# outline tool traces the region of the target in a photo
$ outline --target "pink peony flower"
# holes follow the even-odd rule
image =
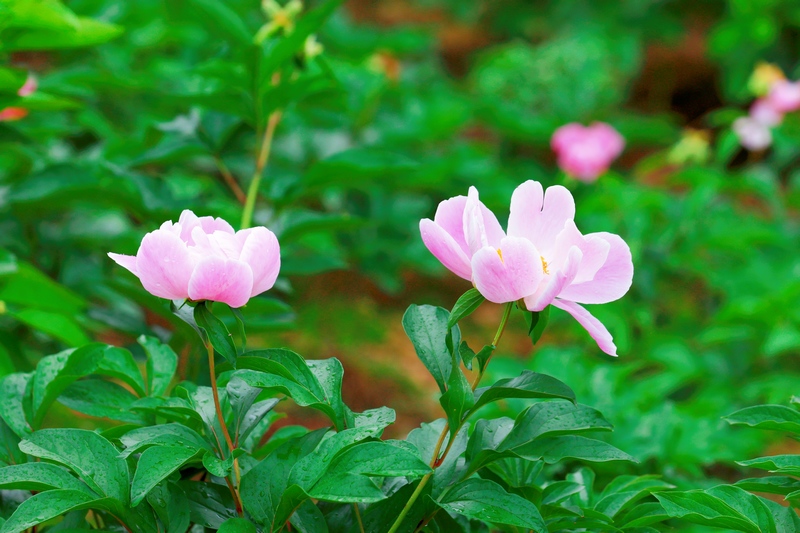
[[[782,121],[785,114],[778,110],[768,98],[760,98],[754,102],[749,111],[749,116],[754,120],[766,126],[770,127],[779,125]]]
[[[796,111],[800,109],[800,82],[792,82],[785,80],[781,80],[774,83],[771,87],[766,99],[776,111],[786,113]]]
[[[540,183],[528,180],[513,192],[507,234],[503,230],[494,214],[480,202],[477,190],[471,186],[468,197],[459,196],[440,202],[433,221],[425,218],[419,223],[423,241],[432,254],[456,275],[471,281],[486,299],[497,304],[521,300],[530,311],[540,311],[551,304],[570,313],[590,334],[605,353],[616,357],[616,347],[608,330],[580,304],[606,303],[621,298],[632,285],[633,266],[630,248],[619,236],[608,233],[581,234],[574,223],[575,205],[571,194],[565,187],[553,186],[544,191]]]
[[[0,110],[0,122],[5,121],[14,121],[22,119],[28,115],[28,110],[20,107],[8,107]],[[17,92],[18,96],[25,97],[35,92],[38,86],[38,82],[36,78],[33,74],[29,74],[25,82]]]
[[[571,123],[558,128],[554,133],[551,140],[551,146],[557,156],[558,164],[561,169],[568,174],[582,181],[591,182],[607,171],[613,161],[622,153],[625,143],[623,138],[614,128],[607,124],[596,122],[587,127],[577,123]]]
[[[147,291],[156,296],[173,300],[209,300],[223,302],[235,308],[245,305],[249,299],[271,288],[274,284],[280,270],[280,253],[278,241],[274,234],[265,227],[256,227],[235,232],[227,222],[220,218],[198,217],[191,211],[185,209],[177,223],[165,222],[160,228],[145,235],[136,256],[108,253],[109,257],[138,277]]]
[[[769,126],[749,116],[736,119],[733,124],[732,128],[742,146],[751,151],[760,151],[769,147],[772,142],[772,134]]]

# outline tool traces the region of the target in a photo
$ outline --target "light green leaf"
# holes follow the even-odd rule
[[[485,299],[476,288],[471,288],[462,295],[459,298],[454,305],[448,320],[448,327],[452,328],[454,326],[463,319],[473,313],[485,300]]]
[[[758,405],[760,406],[749,407],[738,411],[724,418],[732,425],[745,425],[761,429],[784,431],[794,432],[800,434],[800,411],[781,405]]]
[[[147,387],[148,395],[153,396],[161,396],[165,394],[172,380],[176,370],[178,360],[177,356],[170,346],[162,343],[155,338],[142,335],[137,340],[144,350],[147,355],[147,362],[146,366],[147,378]]]

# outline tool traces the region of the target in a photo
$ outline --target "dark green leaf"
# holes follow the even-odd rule
[[[446,385],[452,370],[452,358],[447,346],[447,342],[449,313],[444,309],[437,307],[424,305],[424,306],[411,305],[404,315],[402,321],[404,329],[414,347],[419,358],[436,380],[442,393],[446,392]]]
[[[0,416],[12,431],[20,438],[24,438],[30,434],[32,429],[26,417],[25,410],[23,402],[26,398],[28,386],[32,378],[32,374],[15,373],[0,378]]]
[[[40,492],[55,489],[65,489],[84,492],[91,495],[88,487],[64,469],[58,466],[46,463],[39,462],[11,465],[0,469],[0,489],[9,490],[27,490]]]
[[[72,383],[58,398],[58,402],[78,412],[91,416],[110,419],[133,424],[144,425],[148,422],[146,418],[131,411],[131,407],[137,398],[126,389],[114,383],[98,379],[90,379]]]
[[[234,41],[236,47],[246,47],[251,45],[253,36],[243,21],[238,14],[221,0],[190,0],[191,6],[188,6],[190,10],[200,16],[202,21],[226,38]]]
[[[455,367],[452,371],[448,383],[448,389],[440,398],[440,403],[447,416],[450,430],[450,438],[453,438],[455,434],[460,428],[465,414],[474,406],[474,396],[470,384],[459,368]]]
[[[90,508],[100,500],[84,491],[68,490],[51,490],[35,495],[21,503],[11,516],[0,528],[0,533],[19,533],[39,524],[47,521],[73,510],[81,510]]]
[[[567,385],[552,377],[526,370],[518,377],[501,379],[490,387],[479,388],[475,392],[475,404],[473,411],[493,401],[510,398],[560,398],[575,402],[575,394]]]
[[[256,533],[256,528],[254,524],[245,518],[237,518],[239,517],[226,520],[219,528],[219,533]]]
[[[153,337],[147,337],[143,335],[138,338],[137,341],[145,351],[147,355],[147,387],[148,395],[153,396],[161,396],[165,394],[172,380],[176,370],[178,360],[177,356],[170,346],[162,343]]]
[[[131,353],[127,350],[111,346],[107,346],[104,351],[104,356],[100,363],[96,373],[118,379],[131,387],[137,395],[144,396],[147,394],[144,380],[138,366]]]
[[[439,503],[442,508],[450,512],[464,515],[472,519],[493,523],[504,524],[531,529],[538,533],[547,533],[547,527],[538,510],[532,503],[517,495],[506,492],[500,485],[488,480],[472,478],[460,483],[452,488]]]
[[[154,446],[144,450],[138,461],[131,486],[131,506],[136,507],[150,492],[153,488],[189,462],[201,458],[195,449],[170,446]]]
[[[194,310],[194,317],[198,326],[205,333],[207,342],[210,342],[216,351],[235,367],[238,354],[231,335],[224,323],[212,313],[205,301],[197,304]]]
[[[485,300],[485,299],[476,288],[471,288],[460,297],[459,298],[454,305],[448,320],[448,327],[452,328],[454,326],[464,318],[473,313]]]

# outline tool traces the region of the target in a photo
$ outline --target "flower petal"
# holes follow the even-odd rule
[[[136,256],[112,253],[108,253],[107,255],[118,264],[124,268],[128,270],[135,275],[137,275],[136,264]]]
[[[489,246],[480,249],[473,257],[472,262],[473,281],[478,290],[486,299],[495,303],[505,303],[518,300],[533,293],[539,285],[544,275],[542,270],[540,255],[535,246],[529,241],[523,238],[507,237],[501,241],[499,250]]]
[[[552,303],[555,298],[573,281],[578,273],[582,260],[583,254],[578,247],[572,246],[568,252],[566,260],[561,269],[550,275],[546,283],[539,287],[536,293],[525,297],[525,304],[527,309],[531,311],[537,312],[542,310]]]
[[[452,238],[463,251],[465,255],[469,254],[469,248],[466,242],[464,231],[464,212],[467,201],[467,196],[457,196],[446,200],[442,201],[437,208],[433,221],[452,237]]]
[[[235,235],[239,239],[244,239],[239,260],[249,265],[252,271],[253,279],[253,284],[250,296],[255,296],[272,288],[279,274],[281,262],[279,241],[271,230],[261,226],[240,231]]]
[[[463,215],[463,228],[465,239],[470,255],[485,246],[498,248],[502,239],[506,236],[496,217],[479,199],[478,190],[474,187],[470,187]]]
[[[169,299],[184,299],[188,297],[188,285],[194,266],[194,262],[191,257],[187,246],[178,236],[168,230],[156,230],[147,234],[143,239],[136,256],[136,272],[144,287],[147,291],[156,296]]]
[[[544,193],[541,183],[532,180],[528,180],[517,187],[512,194],[510,208],[510,213],[508,223],[508,236],[532,238],[535,235],[535,230],[539,224],[544,198]]]
[[[189,297],[193,300],[209,300],[223,302],[236,309],[246,304],[250,297],[253,286],[253,272],[248,264],[236,260],[226,259],[216,256],[202,258],[194,270],[189,281],[188,289]]]
[[[609,242],[595,235],[582,235],[573,221],[569,220],[565,223],[565,227],[557,236],[556,243],[551,256],[545,257],[551,267],[557,270],[561,270],[572,247],[577,247],[582,253],[582,258],[579,269],[573,282],[578,283],[592,280],[596,274],[606,261],[610,247]]]
[[[521,237],[530,240],[545,257],[552,257],[552,253],[558,234],[564,229],[566,222],[574,219],[575,213],[575,205],[574,200],[569,190],[562,186],[550,186],[542,195],[542,186],[537,182],[529,180],[517,187],[512,196],[508,236]]]
[[[457,275],[468,280],[472,280],[472,269],[469,258],[465,251],[452,235],[444,228],[435,222],[429,219],[424,219],[420,221],[420,232],[424,243],[428,249],[444,266]]]
[[[629,289],[632,283],[634,270],[630,248],[618,235],[602,232],[587,235],[587,237],[596,237],[607,241],[610,245],[605,263],[597,272],[591,281],[570,285],[563,290],[559,297],[576,302],[587,304],[594,304],[607,303],[621,298]]]
[[[587,330],[591,337],[595,340],[602,351],[611,356],[617,357],[617,349],[612,336],[601,322],[581,306],[573,302],[560,299],[557,299],[552,301],[552,305],[565,311],[571,315]]]

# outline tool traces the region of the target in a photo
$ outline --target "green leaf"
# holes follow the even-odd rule
[[[225,478],[231,473],[233,466],[233,455],[229,455],[226,459],[220,459],[214,452],[208,451],[202,457],[202,461],[203,465],[210,474],[221,478]]]
[[[49,29],[34,29],[21,32],[15,32],[13,38],[7,38],[5,33],[0,44],[0,50],[11,51],[49,50],[97,45],[111,40],[122,34],[122,27],[97,21],[92,19],[81,17],[74,17],[70,26],[61,28],[56,31]]]
[[[243,21],[235,11],[229,7],[221,0],[190,0],[188,8],[190,10],[200,17],[204,24],[215,30],[222,36],[233,41],[236,47],[249,47],[252,43],[253,36]]]
[[[724,418],[732,425],[745,425],[761,429],[784,431],[794,432],[800,434],[800,411],[781,405],[762,405],[758,406],[750,407],[738,411]]]
[[[233,499],[228,488],[224,485],[216,485],[205,482],[181,481],[177,483],[185,493],[189,503],[190,519],[192,523],[216,530],[228,519],[236,517]]]
[[[419,358],[433,376],[443,394],[446,390],[446,384],[452,371],[452,358],[447,346],[449,312],[443,308],[425,305],[421,306],[411,305],[407,310],[402,319],[403,328],[411,341]]]
[[[300,504],[291,517],[290,522],[294,529],[301,533],[328,533],[329,531],[325,516],[317,505],[313,501],[306,499]]]
[[[104,356],[105,345],[93,343],[74,350],[67,350],[41,359],[36,368],[31,382],[33,419],[32,425],[35,429],[40,426],[48,408],[69,385],[81,378],[94,372],[98,367]]]
[[[357,502],[367,503],[384,499],[385,495],[370,478],[370,476],[379,477],[420,477],[430,472],[431,468],[416,455],[403,448],[381,441],[356,444],[335,455],[321,479],[307,492],[312,498],[346,503]]]
[[[526,399],[543,398],[560,398],[575,402],[575,393],[566,385],[560,381],[547,375],[525,370],[518,377],[501,379],[490,387],[479,388],[475,392],[475,405],[472,411],[476,411],[482,406],[494,401],[511,398],[522,398]]]
[[[92,507],[102,500],[83,491],[71,490],[50,490],[35,495],[21,503],[0,529],[0,533],[19,533],[39,524],[60,516],[70,511],[87,509]]]
[[[471,288],[462,295],[455,303],[448,319],[448,327],[451,328],[463,319],[473,313],[485,300],[485,299],[476,288]]]
[[[478,371],[482,373],[485,371],[487,364],[493,353],[496,347],[492,345],[487,345],[480,349],[475,356],[478,362]]]
[[[112,346],[107,346],[105,349],[103,359],[101,360],[96,373],[117,379],[130,386],[138,396],[146,396],[146,386],[143,378],[138,366],[131,353],[127,350]]]
[[[534,345],[539,341],[549,321],[550,308],[549,304],[544,310],[537,312],[524,312],[528,328],[528,334]]]
[[[628,509],[639,500],[655,492],[675,488],[674,486],[661,480],[656,476],[619,476],[608,484],[592,509],[613,518],[620,513]]]
[[[52,337],[61,341],[70,346],[80,346],[89,343],[91,339],[87,335],[83,330],[72,318],[61,313],[29,308],[16,311],[10,309],[7,313],[20,321],[35,329],[48,334]]]
[[[450,438],[453,438],[456,432],[460,429],[465,413],[468,413],[474,404],[474,395],[470,384],[458,366],[452,370],[448,383],[448,389],[440,398],[440,403],[447,416],[450,430]]]
[[[197,304],[194,310],[194,317],[198,327],[205,333],[208,343],[209,341],[216,351],[235,367],[238,354],[231,335],[224,323],[212,313],[205,301]]]
[[[24,453],[61,464],[73,471],[96,493],[118,500],[124,504],[128,503],[128,495],[130,483],[127,462],[119,457],[119,451],[107,440],[96,433],[90,431],[77,429],[44,429],[34,433],[20,443],[19,447]]]
[[[800,455],[779,455],[763,457],[744,461],[736,461],[740,465],[770,471],[770,472],[800,477]]]
[[[0,469],[0,489],[7,490],[24,490],[41,492],[54,489],[65,489],[84,492],[91,495],[88,487],[64,469],[58,466],[46,463],[39,462],[11,465]]]
[[[0,379],[0,417],[18,437],[24,438],[32,433],[32,429],[26,417],[23,401],[27,398],[29,402],[29,397],[27,392],[29,384],[32,378],[32,374],[15,373],[5,376]]]
[[[523,448],[517,448],[513,450],[514,454],[528,460],[543,460],[548,464],[554,464],[566,458],[571,458],[591,462],[623,461],[638,462],[635,458],[605,442],[576,435],[567,435],[556,437],[538,439]]]
[[[130,431],[120,437],[120,441],[126,449],[119,455],[124,458],[136,453],[140,453],[151,446],[180,447],[188,449],[201,450],[212,450],[211,445],[206,442],[200,434],[185,425],[176,423],[171,423],[139,428]]]
[[[250,517],[268,530],[273,530],[275,524],[281,524],[287,520],[291,514],[291,509],[287,502],[297,497],[286,493],[290,483],[289,478],[292,471],[299,460],[315,450],[328,430],[321,429],[285,442],[276,448],[262,461],[242,477],[241,490],[242,502]]]
[[[540,438],[568,434],[575,434],[590,431],[611,431],[612,427],[599,411],[584,405],[575,405],[565,402],[542,402],[533,405],[518,415],[513,428],[498,447],[498,451],[512,451],[525,454],[524,450],[533,442]]]
[[[241,379],[251,386],[285,394],[290,397],[300,406],[307,406],[322,412],[340,429],[344,429],[346,411],[337,390],[341,390],[341,364],[333,358],[329,363],[307,362],[296,353],[282,349],[271,349],[248,352],[240,357],[237,364],[240,369],[231,376]],[[325,381],[325,387],[320,381],[314,371],[319,373],[321,378]]]
[[[499,485],[489,480],[472,478],[455,485],[438,504],[446,511],[463,515],[471,519],[492,523],[510,525],[530,529],[538,533],[547,533],[547,527],[537,508],[532,503],[517,495],[508,493]]]
[[[662,492],[654,494],[670,516],[698,524],[735,530],[750,533],[776,533],[774,520],[769,510],[759,498],[739,488],[720,486],[708,491]]]
[[[372,183],[376,180],[390,181],[397,178],[406,177],[418,169],[418,164],[404,155],[375,148],[356,148],[337,153],[312,165],[302,180],[307,192],[313,192],[321,188],[332,186],[355,187],[365,183]]]
[[[800,490],[800,481],[792,477],[784,476],[767,476],[765,477],[744,479],[736,482],[734,485],[748,491],[785,495]]]
[[[121,386],[115,383],[99,379],[90,379],[71,383],[57,399],[60,403],[76,411],[90,416],[109,419],[139,425],[146,425],[148,422],[147,418],[131,411],[133,404],[137,401],[137,397]]]
[[[178,357],[169,345],[161,343],[158,339],[142,335],[137,340],[144,350],[147,356],[146,370],[147,376],[147,391],[149,396],[161,396],[165,394],[172,380],[177,368]]]
[[[146,449],[141,455],[138,462],[131,486],[131,506],[136,507],[150,492],[157,485],[167,478],[174,472],[193,460],[199,460],[200,456],[196,449],[170,446],[155,446]]]
[[[641,527],[665,521],[669,516],[660,503],[652,502],[647,502],[636,506],[628,512],[619,520],[614,522],[622,525],[622,527],[627,528]]]
[[[166,526],[166,533],[185,533],[190,524],[190,517],[188,500],[183,489],[176,484],[171,482],[163,482],[151,490],[147,497],[147,502],[156,514],[161,522]]]
[[[245,518],[237,518],[239,517],[226,520],[219,528],[218,533],[256,533],[256,528],[254,524]]]

